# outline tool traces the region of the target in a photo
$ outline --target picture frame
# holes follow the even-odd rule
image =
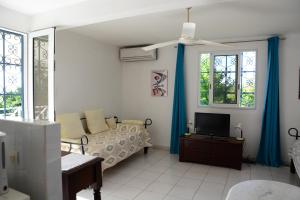
[[[151,96],[160,97],[164,97],[168,96],[168,70],[152,70],[151,73]]]

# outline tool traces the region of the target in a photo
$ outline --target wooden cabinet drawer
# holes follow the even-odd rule
[[[182,161],[194,162],[198,163],[222,166],[238,169],[242,168],[241,167],[242,159],[242,152],[243,142],[238,142],[231,138],[222,139],[222,140],[218,139],[203,137],[197,135],[193,135],[189,137],[182,137],[180,140],[180,149],[179,160]]]

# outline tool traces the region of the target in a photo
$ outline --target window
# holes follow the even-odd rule
[[[232,107],[253,108],[255,107],[256,69],[256,51],[242,51],[240,52],[217,54],[219,53],[204,53],[200,55],[199,94],[199,105],[204,106],[214,105],[217,106]]]
[[[0,116],[23,116],[23,80],[24,57],[23,52],[24,46],[23,42],[24,40],[24,36],[20,34],[6,30],[0,29]]]

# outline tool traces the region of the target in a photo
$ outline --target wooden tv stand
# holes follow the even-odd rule
[[[179,162],[194,162],[204,164],[220,166],[232,168],[236,169],[241,170],[243,149],[243,141],[239,141],[234,138],[228,137],[230,138],[225,138],[206,136],[193,134],[189,136],[182,136],[180,139],[180,145]]]

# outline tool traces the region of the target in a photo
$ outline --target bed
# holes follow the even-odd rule
[[[106,130],[99,133],[90,134],[88,127],[86,118],[80,118],[84,133],[80,138],[62,137],[61,150],[70,152],[83,154],[96,156],[104,158],[104,160],[102,163],[102,170],[107,169],[115,165],[121,161],[129,157],[135,153],[140,151],[144,148],[144,153],[147,153],[148,148],[152,146],[151,142],[151,138],[147,128],[153,122],[148,119],[144,121],[128,120],[120,122],[119,123],[116,117],[116,124],[115,128],[110,128]],[[63,130],[66,122],[60,122]]]
[[[291,173],[296,173],[297,171],[297,173],[300,178],[300,140],[297,139],[300,138],[300,136],[297,129],[295,128],[290,128],[288,132],[290,136],[295,137],[296,140],[295,140],[290,149],[289,155],[291,158],[290,169]]]

